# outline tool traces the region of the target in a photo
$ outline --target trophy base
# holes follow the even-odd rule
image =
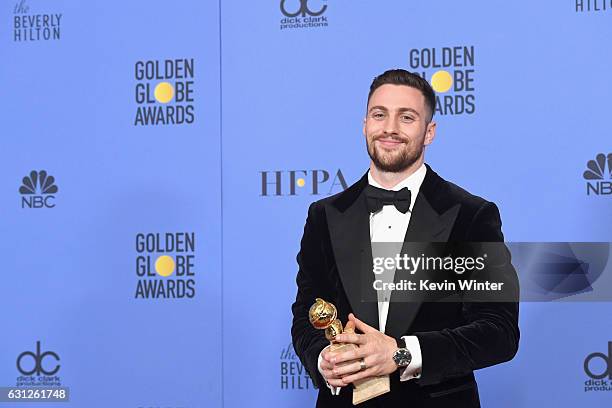
[[[354,384],[352,404],[356,405],[374,398],[390,391],[390,381],[389,376],[379,376],[356,381]],[[353,344],[332,344],[329,351],[347,351],[356,348],[357,346]]]

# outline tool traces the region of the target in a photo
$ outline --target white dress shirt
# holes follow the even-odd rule
[[[371,242],[403,242],[410,220],[414,204],[427,170],[424,164],[418,170],[392,188],[393,191],[398,191],[405,187],[409,189],[411,193],[410,209],[404,214],[397,210],[394,205],[385,205],[379,212],[370,214],[370,234]],[[411,363],[400,372],[400,381],[405,381],[420,377],[422,365],[422,359],[420,345],[417,336],[404,336],[406,347],[412,355]],[[389,304],[388,300],[378,302],[379,331],[385,333]],[[374,180],[370,172],[368,172],[368,181],[370,185],[380,188],[384,188]],[[334,387],[327,384],[333,395],[339,395],[340,387]],[[318,366],[321,373],[320,365],[322,358],[319,354]]]

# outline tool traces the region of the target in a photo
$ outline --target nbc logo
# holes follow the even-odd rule
[[[587,195],[595,194],[596,195],[612,195],[612,181],[604,181],[605,178],[612,180],[612,153],[608,153],[607,157],[602,152],[596,156],[595,160],[589,160],[587,163],[587,170],[584,171],[583,178],[588,181],[586,183],[587,191]]]
[[[54,194],[58,192],[58,188],[56,184],[53,176],[48,175],[44,169],[39,171],[31,171],[30,174],[22,179],[22,184],[18,191],[22,194],[21,204],[22,208],[51,208],[55,207],[54,200],[56,199]]]

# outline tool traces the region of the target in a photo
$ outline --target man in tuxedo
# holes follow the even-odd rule
[[[372,242],[503,242],[499,211],[495,204],[472,194],[440,177],[424,161],[425,148],[434,140],[436,128],[434,120],[435,94],[430,85],[417,75],[399,69],[388,71],[375,78],[370,88],[363,130],[371,162],[368,172],[357,182],[341,193],[315,202],[310,206],[298,256],[297,295],[293,307],[292,339],[295,350],[319,390],[317,407],[352,407],[352,383],[363,378],[390,375],[391,391],[363,403],[362,407],[479,407],[480,403],[473,371],[511,360],[517,352],[519,340],[518,315],[518,281],[506,249],[497,265],[504,275],[506,283],[516,295],[512,300],[472,302],[394,302],[393,294],[369,302],[362,298],[363,270],[372,271]],[[335,341],[359,345],[354,351],[331,352],[323,331],[315,329],[309,322],[308,310],[318,297],[335,304],[340,320],[354,326],[358,332],[339,334]]]

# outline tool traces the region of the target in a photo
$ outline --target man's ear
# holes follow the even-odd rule
[[[363,121],[362,132],[365,137],[366,135],[366,118],[364,117]]]
[[[435,137],[436,128],[436,124],[437,123],[432,120],[427,126],[424,142],[424,145],[430,145],[433,141]]]

